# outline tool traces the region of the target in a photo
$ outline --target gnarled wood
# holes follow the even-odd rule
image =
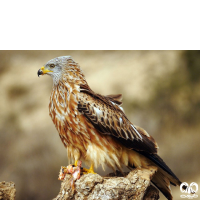
[[[4,182],[0,182],[0,200],[14,200],[15,198],[16,193],[15,184],[12,182],[8,182],[2,181]]]
[[[118,172],[115,176],[113,172],[106,177],[102,177],[97,174],[90,174],[82,175],[80,179],[76,181],[75,185],[75,189],[76,190],[72,191],[69,181],[72,175],[67,174],[64,181],[62,182],[60,192],[54,200],[66,200],[71,199],[75,200],[79,199],[90,200],[98,200],[102,199],[111,200],[117,200],[121,199],[126,200],[159,200],[159,194],[158,190],[154,187],[149,184],[151,184],[151,180],[153,176],[156,171],[156,167],[152,167],[148,169],[135,169],[129,173],[124,176]]]

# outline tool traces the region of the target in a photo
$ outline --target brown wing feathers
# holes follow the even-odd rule
[[[157,153],[157,145],[153,138],[146,133],[143,129],[133,125],[127,118],[123,111],[122,111],[118,105],[121,104],[122,95],[111,95],[103,96],[95,93],[90,89],[88,85],[81,85],[80,90],[82,94],[78,104],[78,110],[83,113],[88,120],[94,125],[94,127],[102,133],[112,135],[121,143],[128,148],[137,150],[138,151],[145,151],[149,153]],[[88,102],[95,102],[92,104]]]
[[[101,111],[101,110],[98,105],[95,104],[95,102],[92,106],[89,102],[87,102],[80,100],[78,106],[78,110],[83,113],[88,120],[92,123],[94,127],[102,133],[112,135],[118,138],[119,137],[126,139],[130,138],[132,140],[134,136],[129,132],[126,132],[121,125],[121,126],[119,129],[120,124],[118,120],[116,115],[109,115],[107,112],[107,108],[105,111]]]
[[[117,104],[120,105],[122,104],[122,94],[118,94],[116,95],[106,95],[107,98],[111,100],[109,101],[113,101],[112,102]]]
[[[172,184],[177,184],[181,182],[179,180],[171,170],[165,163],[157,154],[157,150],[158,146],[154,139],[143,129],[137,126],[133,126],[124,113],[119,107],[118,105],[121,105],[121,95],[113,95],[103,96],[95,93],[87,86],[81,87],[82,98],[80,98],[78,105],[78,110],[83,113],[86,118],[91,122],[96,129],[103,134],[108,134],[113,136],[118,141],[126,147],[134,150],[148,158],[152,161],[171,176],[173,180]],[[95,102],[92,104],[88,102]]]

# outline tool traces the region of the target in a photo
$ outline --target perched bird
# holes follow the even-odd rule
[[[105,96],[95,93],[88,85],[84,75],[78,64],[69,56],[61,56],[53,59],[47,62],[42,68],[38,70],[38,76],[46,74],[51,76],[53,80],[53,87],[50,98],[49,109],[49,113],[64,145],[67,148],[68,158],[74,160],[77,167],[77,161],[81,160],[91,165],[90,169],[84,171],[90,173],[94,173],[93,166],[96,167],[100,165],[104,168],[105,164],[114,169],[118,168],[121,171],[123,164],[129,168],[148,168],[150,166],[157,166],[157,171],[152,180],[152,182],[164,195],[167,199],[172,200],[170,185],[171,184],[176,186],[182,183],[160,157],[157,153],[158,146],[154,139],[143,129],[131,123],[125,114],[121,106],[122,102],[122,94]]]

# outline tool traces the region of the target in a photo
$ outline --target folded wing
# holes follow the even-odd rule
[[[103,134],[112,135],[117,140],[128,148],[133,149],[139,151],[144,151],[150,153],[157,153],[157,149],[158,147],[156,143],[152,137],[143,129],[133,125],[128,119],[120,106],[122,104],[121,100],[123,95],[113,95],[103,96],[95,93],[90,89],[88,85],[81,85],[80,87],[81,95],[79,100],[78,107],[79,112],[83,113],[85,117],[89,120],[98,131]]]

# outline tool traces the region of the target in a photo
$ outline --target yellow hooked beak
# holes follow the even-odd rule
[[[53,71],[46,69],[45,69],[44,65],[42,68],[41,66],[41,70],[40,68],[37,73],[39,78],[40,75],[43,75],[49,72],[53,72]]]

